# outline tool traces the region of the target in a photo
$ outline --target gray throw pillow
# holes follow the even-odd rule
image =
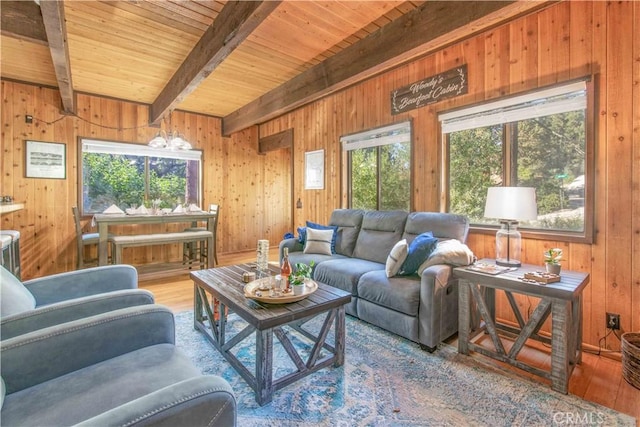
[[[334,232],[334,230],[319,230],[308,227],[304,249],[304,254],[319,254],[332,255],[331,248],[331,244]]]

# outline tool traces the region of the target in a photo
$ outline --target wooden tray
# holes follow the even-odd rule
[[[525,279],[534,280],[540,283],[546,284],[558,282],[561,280],[560,276],[552,273],[540,272],[533,273],[525,273],[524,277]]]
[[[245,297],[262,302],[274,304],[280,304],[296,302],[306,298],[317,290],[318,286],[316,282],[310,279],[305,280],[304,290],[303,294],[298,295],[294,295],[292,291],[276,297],[272,297],[269,295],[268,282],[273,279],[268,277],[255,280],[245,285],[244,290]]]

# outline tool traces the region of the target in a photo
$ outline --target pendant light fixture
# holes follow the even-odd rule
[[[176,151],[181,150],[191,150],[193,146],[182,137],[184,136],[176,130],[169,132],[167,132],[162,128],[164,124],[164,117],[162,120],[161,128],[153,139],[149,140],[148,146],[155,148],[164,149],[164,148]],[[171,126],[171,115],[169,115],[169,129]]]

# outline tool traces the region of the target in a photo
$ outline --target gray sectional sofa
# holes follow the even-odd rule
[[[452,279],[452,266],[443,264],[434,265],[424,269],[422,275],[386,277],[385,266],[388,256],[395,243],[406,238],[409,245],[418,234],[431,231],[438,240],[457,239],[464,244],[468,235],[469,223],[466,217],[452,214],[428,212],[380,211],[368,211],[348,209],[337,209],[332,214],[328,225],[338,227],[334,255],[303,254],[304,245],[295,238],[284,239],[280,244],[280,259],[285,247],[289,248],[289,255],[291,264],[315,262],[314,279],[352,293],[352,301],[346,308],[347,313],[382,328],[421,344],[423,349],[433,351],[440,342],[457,332],[458,316],[457,282]]]

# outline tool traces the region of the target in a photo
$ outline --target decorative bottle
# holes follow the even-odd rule
[[[289,250],[285,247],[284,249],[282,263],[281,261],[280,271],[281,277],[284,282],[285,289],[284,292],[291,292],[291,285],[289,281],[289,277],[292,272],[292,268],[289,259]]]
[[[264,239],[258,240],[257,255],[257,269],[260,277],[268,272],[268,261],[269,245],[269,241]]]

